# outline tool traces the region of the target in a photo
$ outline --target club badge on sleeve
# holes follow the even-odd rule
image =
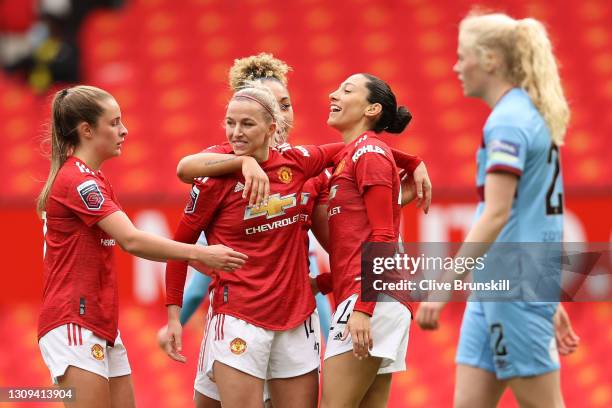
[[[101,192],[95,180],[88,180],[84,182],[77,186],[77,190],[87,209],[92,210],[99,210],[104,202],[104,197]]]

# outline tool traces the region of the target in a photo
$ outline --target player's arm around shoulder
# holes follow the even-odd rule
[[[230,159],[235,160],[237,156],[233,155],[233,149],[229,143],[223,143],[223,144],[211,146],[200,152],[183,157],[177,165],[177,177],[186,184],[191,184],[195,178],[199,177],[214,176],[213,174],[210,174],[210,167],[208,162],[213,161],[226,160]],[[229,163],[228,166],[234,166],[234,163]],[[222,166],[221,171],[225,170]]]

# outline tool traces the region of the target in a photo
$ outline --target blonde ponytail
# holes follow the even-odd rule
[[[553,143],[558,146],[562,145],[569,121],[570,111],[561,84],[558,68],[546,30],[540,22],[531,18],[516,20],[504,14],[499,13],[491,14],[480,14],[476,12],[470,14],[460,22],[460,38],[467,35],[472,44],[482,61],[486,52],[490,51],[498,53],[504,63],[500,69],[506,80],[514,86],[524,89],[529,95],[533,103],[544,119],[549,129]]]
[[[537,20],[530,18],[517,21],[516,30],[516,63],[513,73],[519,86],[526,90],[535,106],[542,115],[549,128],[553,142],[558,146],[562,145],[569,121],[570,115],[569,107],[563,91],[557,65],[549,38],[543,25]]]

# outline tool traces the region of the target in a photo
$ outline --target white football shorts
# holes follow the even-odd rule
[[[411,312],[406,306],[388,297],[388,301],[381,301],[377,302],[370,322],[371,326],[371,334],[373,341],[373,347],[370,351],[371,356],[383,358],[378,374],[392,373],[406,370],[405,362],[409,338],[409,331],[411,319]],[[342,339],[348,320],[357,300],[358,294],[354,294],[340,303],[333,314],[329,334],[327,341],[324,360],[353,350],[353,345],[350,333],[344,341]]]
[[[99,375],[106,378],[117,377],[131,374],[131,370],[126,349],[118,332],[113,346],[107,345],[107,341],[95,335],[92,331],[74,323],[67,323],[48,332],[40,339],[39,344],[43,359],[50,371],[53,382],[57,385],[59,377],[63,376],[70,365]]]
[[[212,336],[211,354],[206,365],[206,373],[211,377],[215,360],[256,377],[263,379],[288,378],[299,376],[320,368],[320,330],[318,314],[316,309],[302,324],[292,329],[281,331],[268,330],[229,315],[218,314],[213,317],[209,330],[209,341]]]

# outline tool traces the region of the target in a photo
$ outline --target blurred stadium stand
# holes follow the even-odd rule
[[[350,73],[362,71],[373,72],[391,83],[401,101],[413,111],[415,120],[401,137],[388,139],[395,146],[425,157],[438,192],[465,192],[474,186],[474,155],[486,110],[481,102],[464,99],[452,68],[455,61],[457,21],[469,10],[470,2],[388,1],[372,3],[359,0],[334,2],[300,0],[280,2],[265,0],[224,1],[188,0],[183,1],[139,0],[130,2],[120,11],[98,10],[89,15],[80,32],[83,81],[108,89],[119,101],[130,133],[122,158],[108,164],[106,169],[124,201],[154,196],[170,199],[180,198],[184,190],[174,177],[175,165],[182,155],[223,140],[220,124],[227,100],[227,71],[235,58],[266,50],[288,61],[295,69],[289,80],[296,113],[296,128],[291,140],[300,143],[320,143],[339,139],[337,135],[326,127],[327,95]],[[561,1],[559,6],[547,6],[547,2],[506,1],[503,9],[516,15],[533,15],[547,22],[562,68],[565,88],[571,103],[573,118],[562,157],[567,188],[611,190],[612,166],[607,165],[612,149],[605,137],[612,127],[612,116],[608,111],[612,97],[612,54],[610,5],[604,1],[577,2]],[[0,201],[29,200],[37,193],[48,169],[37,151],[48,115],[48,97],[37,97],[28,87],[5,76],[0,77],[0,128],[2,132],[0,170],[4,175]]]
[[[415,116],[408,130],[400,138],[385,138],[395,147],[422,156],[427,163],[442,213],[474,203],[475,156],[487,110],[481,102],[465,99],[452,68],[456,58],[457,23],[473,5],[470,1],[387,0],[383,1],[341,0],[330,2],[323,0],[132,0],[119,9],[96,9],[87,15],[78,34],[82,82],[108,89],[120,103],[129,133],[122,157],[108,162],[104,169],[130,216],[163,206],[170,232],[174,226],[188,190],[174,175],[179,157],[224,140],[221,124],[228,96],[227,73],[234,59],[267,50],[294,66],[289,82],[297,123],[291,137],[294,143],[326,143],[340,138],[326,126],[329,93],[352,72],[370,72],[386,79]],[[609,242],[612,226],[608,210],[612,204],[612,144],[607,139],[612,131],[612,5],[607,0],[503,1],[484,0],[478,4],[518,16],[533,16],[547,23],[562,69],[562,75],[573,116],[562,155],[568,205],[580,227],[573,239]],[[54,84],[45,94],[15,73],[0,73],[0,217],[3,233],[1,244],[9,292],[0,303],[0,385],[46,385],[50,382],[34,339],[40,286],[41,233],[32,205],[48,171],[48,162],[41,157],[41,142],[48,126],[50,94],[64,84]],[[133,259],[119,255],[124,303],[121,312],[122,335],[129,348],[139,407],[189,407],[203,317],[188,325],[185,351],[191,362],[184,366],[173,363],[156,348],[155,331],[166,319],[159,297],[146,309],[134,292]],[[408,359],[409,371],[394,378],[391,407],[447,407],[451,405],[454,377],[454,355],[463,305],[455,305],[445,312],[442,329],[431,334],[412,327]],[[563,360],[562,380],[568,407],[612,407],[612,356],[612,308],[609,303],[569,304],[568,308],[582,341],[579,352]],[[0,35],[27,30],[36,8],[6,6],[9,1],[0,0]],[[408,239],[435,240],[426,218],[409,209],[405,222]],[[460,239],[460,228],[449,226],[443,237]],[[508,395],[501,406],[516,406]]]

